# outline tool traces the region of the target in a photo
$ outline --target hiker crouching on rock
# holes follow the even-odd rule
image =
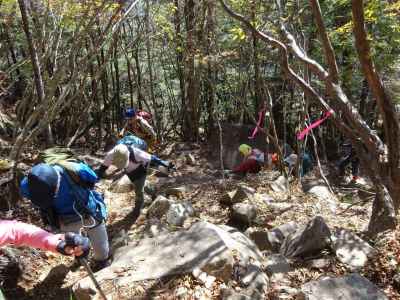
[[[239,175],[245,175],[248,173],[256,173],[260,172],[264,163],[264,153],[260,150],[256,148],[252,148],[252,147],[246,144],[243,144],[239,146],[239,151],[243,156],[244,157],[242,162],[238,166],[234,168],[232,172]]]
[[[72,174],[60,165],[52,165],[41,163],[34,166],[26,177],[25,176],[21,182],[20,188],[22,196],[30,200],[40,211],[45,224],[65,232],[73,232],[80,233],[82,229],[86,229],[89,238],[93,247],[93,269],[98,270],[108,265],[109,251],[109,245],[105,222],[106,214],[106,208],[101,195],[93,190],[94,183],[99,179],[91,168],[83,163],[70,163],[77,168],[78,175],[88,181],[87,188],[79,184],[72,180]]]
[[[132,146],[121,144],[119,144],[106,154],[105,158],[101,166],[95,171],[100,178],[104,177],[105,172],[109,166],[113,165],[120,170],[124,170],[130,181],[134,184],[136,197],[136,201],[134,209],[135,217],[139,216],[141,210],[144,202],[144,189],[147,173],[148,165],[163,166],[170,170],[174,168],[174,164],[162,160],[156,156]]]

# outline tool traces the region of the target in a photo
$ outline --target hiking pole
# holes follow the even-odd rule
[[[105,294],[101,288],[100,285],[95,277],[93,272],[90,267],[86,259],[84,258],[78,258],[78,260],[80,263],[86,270],[88,274],[95,286],[99,292],[101,296],[104,300],[107,300],[107,298]]]

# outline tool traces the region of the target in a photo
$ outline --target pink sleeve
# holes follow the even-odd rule
[[[17,246],[23,245],[50,251],[56,252],[56,248],[61,239],[62,239],[62,235],[58,235],[52,234],[33,225],[16,221],[10,221],[2,220],[0,223],[0,246],[11,244]]]

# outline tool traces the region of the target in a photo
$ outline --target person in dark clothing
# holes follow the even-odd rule
[[[349,164],[351,164],[352,172],[352,181],[356,181],[358,179],[359,169],[359,160],[353,147],[350,140],[346,140],[342,143],[341,147],[342,151],[342,155],[338,162],[337,161],[337,165],[339,172],[339,176],[345,176],[345,172],[346,168]]]

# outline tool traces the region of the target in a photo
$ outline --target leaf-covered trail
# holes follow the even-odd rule
[[[322,215],[330,228],[343,227],[359,233],[367,224],[371,206],[370,202],[364,205],[358,198],[357,189],[349,187],[340,191],[347,191],[347,194],[339,195],[342,201],[337,203],[336,212],[328,203],[302,191],[296,183],[292,181],[290,192],[276,193],[271,188],[271,182],[279,176],[276,172],[266,171],[256,175],[249,175],[244,180],[228,179],[222,180],[219,170],[212,170],[207,160],[208,152],[195,148],[189,150],[195,158],[194,162],[188,163],[186,151],[173,151],[174,155],[168,157],[176,162],[178,170],[174,175],[167,178],[150,175],[148,179],[154,193],[161,193],[178,202],[183,200],[191,202],[196,212],[195,216],[187,219],[183,225],[184,229],[200,219],[216,224],[229,224],[230,209],[220,204],[219,200],[227,192],[233,191],[242,185],[255,189],[256,193],[253,201],[257,208],[257,215],[252,225],[252,230],[268,230],[277,226],[293,221],[299,224],[305,224],[316,215]],[[26,268],[22,279],[14,290],[7,293],[10,299],[70,299],[71,295],[70,286],[86,274],[82,267],[75,266],[72,259],[23,247],[20,254]],[[114,184],[112,179],[105,179],[98,186],[104,193],[109,208],[108,229],[112,247],[119,238],[119,243],[134,242],[150,235],[150,221],[146,216],[147,206],[136,220],[132,214],[134,199],[134,192],[116,193],[109,191]],[[216,282],[211,288],[207,288],[200,282],[190,275],[181,275],[154,281],[135,283],[125,289],[116,291],[120,299],[128,299],[133,296],[143,298],[151,296],[155,299],[173,299],[184,289],[187,296],[202,295],[203,299],[218,298],[221,282]],[[327,275],[336,276],[349,273],[348,269],[334,258],[329,252],[322,256],[328,261],[321,266],[314,266],[309,263],[294,263],[294,270],[288,273],[279,285],[274,284],[270,288],[269,295],[272,299],[282,293],[282,286],[298,288],[305,282]],[[394,272],[393,261],[388,263],[381,254],[369,264],[361,272],[394,299],[400,296],[392,287],[392,279]],[[400,244],[395,238],[398,230],[385,238],[385,242],[381,242],[376,246],[398,264],[400,260]],[[22,207],[15,211],[13,217],[40,225],[39,218],[25,202]],[[166,225],[169,231],[180,229]],[[307,179],[312,180],[314,175],[310,175]],[[265,250],[264,255],[270,254]],[[165,224],[164,219],[160,221]],[[235,287],[240,290],[240,286]]]

